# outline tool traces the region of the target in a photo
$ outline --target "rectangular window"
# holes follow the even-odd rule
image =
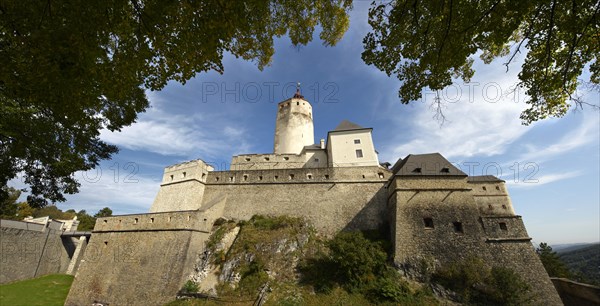
[[[363,157],[363,153],[361,149],[357,149],[359,150],[356,150],[356,156],[357,158],[361,158]]]
[[[425,228],[434,228],[433,219],[431,218],[425,218],[423,219]]]
[[[459,233],[463,233],[463,227],[461,222],[453,222],[453,225],[455,232]]]
[[[361,143],[360,139],[355,139],[354,142],[354,144],[360,144]]]
[[[503,222],[500,222],[499,225],[500,229],[504,231],[507,231],[507,224]]]

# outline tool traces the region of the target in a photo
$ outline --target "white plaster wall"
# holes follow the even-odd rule
[[[328,136],[327,148],[328,154],[329,167],[342,167],[365,166],[378,166],[379,164],[378,157],[373,144],[370,129],[363,129],[358,130],[330,132]],[[356,155],[356,150],[362,149],[363,157],[359,159]],[[353,140],[358,139],[360,140],[360,144],[355,144]]]
[[[312,115],[312,107],[309,102],[303,99],[292,98],[279,103],[278,108],[274,141],[274,153],[279,154],[287,154],[285,153],[300,154],[304,146],[314,144],[314,131]]]

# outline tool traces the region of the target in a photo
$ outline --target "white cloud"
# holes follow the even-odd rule
[[[496,91],[500,88],[505,95],[516,81],[515,76],[505,75],[500,78],[491,79],[487,82],[473,82],[468,85],[459,85],[451,87],[444,91],[441,96],[445,107],[442,111],[448,120],[441,126],[432,117],[434,113],[428,106],[434,101],[435,94],[431,92],[425,94],[422,102],[416,102],[417,107],[416,116],[407,122],[395,121],[398,126],[408,127],[408,133],[414,136],[409,141],[395,147],[385,148],[384,155],[392,157],[423,153],[439,152],[448,158],[454,158],[478,156],[491,156],[503,154],[512,143],[526,133],[531,127],[521,125],[519,115],[526,106],[522,103],[516,103],[510,95],[497,96]]]
[[[519,157],[518,160],[525,161],[532,161],[541,162],[561,155],[574,150],[590,143],[593,141],[598,141],[599,133],[599,124],[598,116],[582,116],[583,119],[580,125],[569,132],[554,143],[548,146],[543,147],[539,147],[531,145],[527,145],[527,152]]]
[[[141,115],[138,121],[130,126],[124,128],[119,132],[101,131],[101,139],[117,146],[133,150],[148,151],[164,155],[193,157],[202,156],[206,158],[213,158],[226,155],[233,151],[250,146],[243,137],[245,129],[237,124],[215,116],[201,115],[196,113],[186,114],[178,114],[166,111],[161,108],[159,103],[153,103],[158,105],[151,108],[145,113]]]
[[[559,181],[576,177],[583,175],[583,171],[570,171],[572,172],[548,174],[540,176],[527,181],[522,181],[516,182],[513,180],[507,180],[506,184],[512,188],[533,188],[541,186]]]

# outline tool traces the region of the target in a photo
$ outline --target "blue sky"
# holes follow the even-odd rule
[[[301,82],[304,96],[314,107],[315,141],[326,137],[326,133],[345,119],[373,129],[373,136],[380,160],[393,163],[409,154],[439,152],[464,171],[473,175],[494,174],[506,180],[517,215],[522,215],[529,233],[535,242],[563,243],[600,241],[600,112],[592,110],[571,111],[562,119],[550,119],[527,126],[520,125],[519,113],[526,107],[524,92],[511,93],[521,64],[516,61],[508,72],[502,64],[506,59],[498,59],[488,66],[476,59],[474,77],[468,85],[460,81],[443,92],[447,122],[440,127],[430,107],[433,93],[425,91],[424,98],[409,105],[401,104],[397,94],[400,83],[361,61],[362,39],[369,29],[367,22],[368,2],[357,2],[351,14],[350,29],[337,46],[328,48],[322,46],[318,38],[307,46],[295,49],[286,37],[276,40],[276,52],[271,65],[260,72],[254,64],[226,54],[224,60],[225,74],[201,73],[185,84],[171,83],[161,92],[147,92],[152,107],[139,116],[138,122],[118,133],[102,132],[102,139],[119,146],[121,151],[109,161],[104,161],[98,169],[76,174],[82,184],[81,193],[67,197],[67,202],[57,204],[62,209],[85,209],[91,213],[108,206],[117,214],[148,212],[158,190],[164,166],[197,158],[216,164],[218,168],[227,169],[233,154],[272,152],[277,102],[290,97],[295,89],[295,82]],[[579,92],[588,103],[600,104],[600,94],[582,88]]]

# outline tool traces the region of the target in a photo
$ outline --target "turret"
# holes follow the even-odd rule
[[[305,146],[314,145],[314,131],[312,113],[312,107],[310,103],[303,98],[298,87],[296,94],[291,98],[281,102],[278,105],[274,143],[274,154],[299,154]]]

